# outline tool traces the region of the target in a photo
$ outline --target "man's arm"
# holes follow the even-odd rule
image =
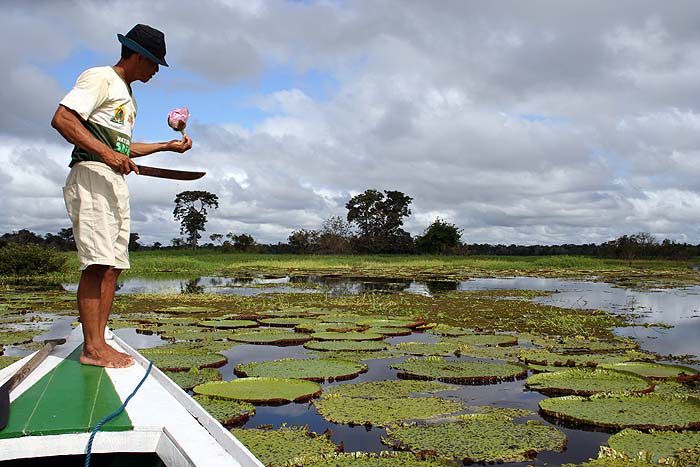
[[[184,137],[183,139],[177,140],[172,140],[167,142],[149,143],[144,143],[132,142],[130,148],[130,156],[133,158],[145,156],[158,152],[168,151],[182,153],[192,148],[192,140],[188,137]]]
[[[82,149],[98,156],[109,166],[116,171],[123,174],[128,174],[132,171],[138,172],[136,165],[128,156],[113,150],[95,138],[84,126],[81,119],[78,114],[63,105],[59,105],[52,119],[51,124],[68,142]]]

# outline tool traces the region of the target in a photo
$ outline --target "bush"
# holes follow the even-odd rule
[[[42,274],[63,271],[66,261],[66,257],[60,254],[54,248],[48,248],[32,244],[19,244],[10,242],[0,249],[0,274],[5,275],[11,275],[24,276]]]
[[[425,231],[422,236],[417,237],[416,242],[416,248],[419,253],[436,254],[451,254],[458,253],[461,245],[461,229],[439,218],[437,218]]]

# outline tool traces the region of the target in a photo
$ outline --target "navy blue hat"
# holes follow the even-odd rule
[[[160,31],[147,25],[141,24],[137,24],[125,36],[121,34],[117,34],[119,42],[126,47],[159,65],[168,67],[165,59],[166,50],[164,34]]]

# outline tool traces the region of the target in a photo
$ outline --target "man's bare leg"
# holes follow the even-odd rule
[[[122,270],[114,268],[108,268],[104,273],[101,284],[100,318],[100,325],[104,331],[106,328],[112,308],[117,284],[117,280]],[[130,355],[118,351],[109,345],[109,347],[114,355],[115,354],[126,363],[130,365],[134,363],[133,359]]]
[[[102,284],[105,273],[109,268],[102,265],[92,265],[82,271],[78,291],[78,305],[84,338],[83,351],[80,357],[81,363],[90,365],[117,368],[129,367],[133,363],[117,356],[112,348],[106,342],[104,338],[105,328],[101,320]]]

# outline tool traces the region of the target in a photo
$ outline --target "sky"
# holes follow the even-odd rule
[[[161,153],[137,160],[140,164],[208,172],[200,181],[180,182],[128,175],[132,209],[132,232],[138,232],[141,244],[169,243],[181,233],[173,214],[175,195],[186,190],[206,190],[219,196],[219,209],[211,210],[203,242],[213,233],[251,234],[259,243],[285,242],[294,229],[317,229],[332,216],[347,216],[346,201],[368,189],[400,191],[414,198],[404,228],[418,236],[438,217],[461,228],[464,243],[540,245],[602,243],[626,234],[649,232],[658,239],[700,244],[700,4],[695,0],[496,0],[340,0],[328,1],[238,0],[4,1],[0,42],[0,184],[1,188],[0,233],[26,229],[43,234],[69,227],[61,190],[68,173],[71,147],[49,124],[58,104],[85,68],[117,64],[120,48],[116,35],[142,22],[165,32],[168,64],[150,82],[132,84],[139,108],[133,141],[166,141],[180,136],[166,125],[167,112],[177,107],[188,107],[191,115],[187,131],[195,146],[185,154]]]

